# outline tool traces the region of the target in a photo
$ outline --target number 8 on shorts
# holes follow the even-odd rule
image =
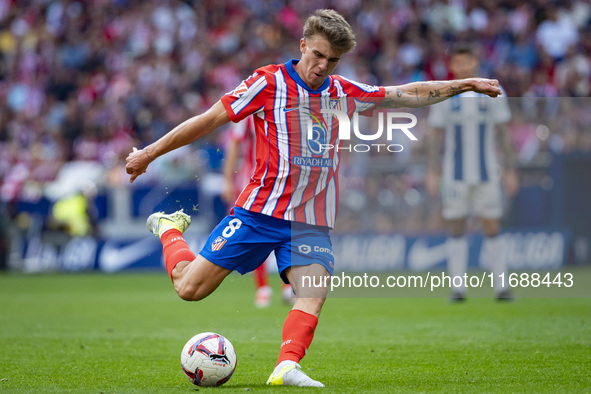
[[[225,238],[228,238],[234,235],[235,231],[239,229],[242,225],[242,221],[237,218],[233,218],[228,224],[223,231],[222,234]]]

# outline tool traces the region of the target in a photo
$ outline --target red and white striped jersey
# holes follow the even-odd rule
[[[356,111],[367,116],[385,97],[385,87],[372,86],[356,82],[337,75],[330,75],[318,90],[311,90],[298,75],[294,68],[298,61],[293,59],[284,64],[266,66],[258,69],[234,90],[221,98],[231,121],[238,122],[254,114],[256,142],[255,149],[256,163],[254,173],[250,182],[239,196],[236,205],[248,210],[287,220],[322,226],[334,227],[338,204],[338,182],[339,152],[333,148],[340,145],[338,129],[339,123],[335,116],[321,114],[322,110],[338,110],[347,114],[350,119]]]

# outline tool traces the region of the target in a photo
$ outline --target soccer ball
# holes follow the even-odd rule
[[[181,365],[184,373],[193,384],[200,386],[218,386],[223,384],[229,380],[235,370],[237,362],[237,358],[233,345],[223,336],[215,333],[208,332],[194,335],[185,345],[181,354]]]

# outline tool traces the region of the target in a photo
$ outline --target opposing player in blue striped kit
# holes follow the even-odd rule
[[[483,258],[487,267],[497,277],[506,271],[506,260],[502,252],[500,219],[503,213],[503,196],[502,179],[507,196],[512,196],[518,191],[518,180],[515,170],[515,155],[507,124],[511,117],[507,97],[503,95],[494,100],[485,95],[472,92],[467,92],[434,106],[430,110],[428,122],[436,130],[445,130],[443,163],[439,169],[438,151],[440,132],[430,133],[429,154],[429,171],[427,177],[427,189],[434,197],[438,192],[440,171],[442,176],[441,189],[443,209],[442,214],[447,223],[450,233],[448,241],[448,271],[451,276],[464,276],[468,266],[468,241],[466,235],[467,218],[471,215],[480,218],[485,238],[483,249]],[[450,67],[455,78],[470,78],[476,76],[479,65],[476,49],[468,44],[458,44],[451,50]],[[511,300],[511,295],[499,280],[494,283],[497,300]],[[464,301],[467,288],[463,285],[452,288],[452,301]],[[501,168],[497,155],[496,141],[500,141],[503,163]]]

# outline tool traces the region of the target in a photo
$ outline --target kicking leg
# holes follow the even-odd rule
[[[185,261],[178,263],[172,271],[172,277],[175,289],[177,293],[183,300],[192,301],[198,301],[210,295],[232,271],[226,268],[221,267],[211,262],[200,255],[198,255],[192,262]]]
[[[162,243],[166,269],[170,276],[178,295],[184,300],[195,301],[205,298],[215,290],[231,270],[218,266],[201,256],[197,256],[191,251],[181,234],[190,226],[191,218],[181,210],[172,214],[154,213],[148,218],[147,225],[151,232],[160,237]]]

